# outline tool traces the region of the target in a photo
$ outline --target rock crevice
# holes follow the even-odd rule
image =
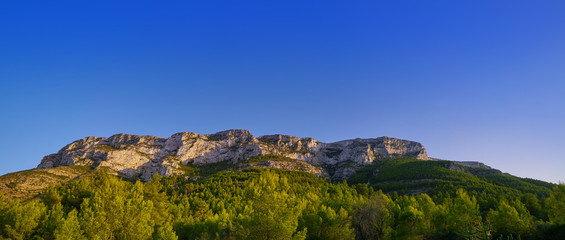
[[[98,137],[87,137],[76,141],[64,147],[56,153],[45,156],[36,169],[41,169],[62,166],[82,165],[93,167],[107,167],[127,178],[148,181],[155,173],[165,176],[183,173],[181,165],[191,164],[200,165],[227,161],[233,164],[258,156],[275,155],[302,161],[320,170],[315,175],[328,177],[335,180],[346,179],[358,169],[375,161],[380,161],[388,159],[407,157],[425,160],[429,160],[424,146],[417,142],[386,137],[347,140],[331,143],[324,143],[311,138],[300,138],[293,136],[276,134],[256,137],[247,130],[233,129],[211,134],[203,135],[191,132],[183,132],[174,134],[168,138],[163,138],[151,136],[141,136],[126,134],[117,134],[108,138]],[[266,166],[278,168],[290,168],[288,164],[277,163]]]

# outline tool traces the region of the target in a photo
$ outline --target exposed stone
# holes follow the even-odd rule
[[[243,164],[239,167],[246,168],[274,168],[288,170],[302,171],[310,173],[323,178],[329,178],[328,174],[321,167],[317,167],[303,161],[298,160],[290,161],[274,161],[266,160],[266,161],[250,163]]]
[[[165,176],[182,173],[180,165],[192,164],[199,165],[228,161],[233,164],[256,156],[269,155],[276,155],[305,162],[284,163],[280,162],[271,162],[269,166],[257,165],[257,167],[271,167],[287,169],[302,169],[320,176],[328,176],[332,179],[339,180],[347,178],[357,170],[365,165],[378,161],[394,158],[409,157],[424,160],[429,160],[425,149],[422,144],[416,142],[386,137],[346,140],[333,143],[323,143],[311,138],[301,138],[285,135],[267,135],[256,138],[248,130],[234,129],[211,134],[203,135],[191,132],[185,132],[177,133],[166,139],[152,136],[141,136],[125,134],[117,134],[108,138],[96,137],[89,137],[78,140],[66,146],[57,153],[45,156],[36,169],[41,169],[62,166],[82,165],[94,168],[107,167],[124,177],[147,181],[156,173]]]
[[[475,161],[455,161],[457,164],[469,167],[477,168],[492,169],[491,167],[483,163]]]

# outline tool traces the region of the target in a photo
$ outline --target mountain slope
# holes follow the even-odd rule
[[[49,189],[48,193],[34,200],[23,203],[15,201],[5,201],[0,193],[0,218],[3,224],[0,228],[0,239],[57,239],[63,237],[81,239],[274,239],[321,239],[508,239],[516,235],[520,239],[561,239],[565,233],[562,211],[556,211],[565,201],[562,197],[565,192],[563,186],[554,189],[549,197],[536,197],[532,194],[519,192],[515,195],[503,186],[492,194],[461,190],[440,192],[430,196],[423,194],[402,196],[375,191],[363,183],[353,186],[340,182],[331,182],[302,171],[257,168],[238,171],[224,170],[234,166],[221,163],[201,165],[202,169],[192,169],[197,174],[210,174],[198,179],[188,179],[177,175],[163,178],[157,177],[146,183],[128,181],[108,174],[107,168],[103,168],[84,178]],[[389,160],[381,168],[380,174],[386,175],[401,166],[418,161],[406,160]],[[436,172],[455,176],[454,172],[470,174],[449,169],[432,162],[423,169],[433,166],[439,167]],[[493,238],[480,238],[483,234],[474,230],[479,230]],[[40,175],[42,170],[33,170],[28,173]],[[264,160],[255,158],[248,163]],[[269,156],[267,161],[278,161]]]
[[[386,137],[346,140],[333,143],[323,143],[311,138],[301,138],[284,135],[267,135],[256,138],[249,131],[235,129],[204,135],[188,132],[177,133],[166,139],[152,136],[142,136],[123,134],[116,134],[109,138],[95,137],[89,137],[75,141],[61,149],[58,153],[45,156],[37,168],[42,169],[60,166],[71,166],[75,165],[88,166],[92,168],[107,167],[116,172],[121,176],[130,179],[140,179],[147,182],[155,173],[165,176],[183,174],[183,165],[194,165],[199,166],[213,163],[224,162],[232,164],[239,164],[244,161],[259,156],[278,156],[299,161],[305,166],[310,165],[323,171],[319,175],[327,176],[334,180],[346,179],[358,169],[374,162],[401,157],[410,157],[423,160],[429,160],[425,149],[422,144],[416,142]],[[274,164],[272,168],[280,165]]]
[[[7,174],[0,177],[0,191],[7,199],[26,200],[38,195],[43,192],[47,188],[54,185],[62,184],[91,175],[92,171],[89,167],[79,166],[64,166],[60,167],[57,167],[45,169],[21,171]]]
[[[478,162],[461,162],[430,159],[421,144],[387,137],[349,140],[332,143],[322,143],[312,139],[278,135],[255,137],[245,130],[231,130],[213,134],[178,133],[167,139],[154,137],[119,134],[108,138],[89,137],[69,144],[56,154],[46,156],[37,169],[12,173],[0,177],[0,239],[54,239],[71,236],[75,239],[270,239],[271,235],[286,239],[478,239],[480,231],[497,239],[514,236],[524,239],[561,239],[565,232],[562,207],[565,202],[565,187],[541,181],[512,176]]]
[[[372,164],[361,169],[351,176],[348,180],[350,184],[367,183],[377,189],[381,189],[385,192],[397,192],[400,194],[411,194],[426,193],[433,194],[447,191],[451,191],[457,188],[463,188],[469,191],[476,191],[480,193],[493,194],[501,191],[513,193],[521,192],[534,194],[540,197],[547,197],[554,184],[549,183],[537,180],[520,178],[491,168],[485,165],[474,165],[479,167],[469,167],[469,164],[451,161],[439,160],[422,161],[415,159],[395,159],[384,162]]]
[[[89,137],[75,141],[61,149],[58,153],[45,156],[36,170],[17,172],[0,177],[0,190],[12,198],[27,199],[36,195],[50,185],[64,183],[89,173],[94,169],[108,168],[109,172],[131,180],[148,181],[155,173],[165,177],[177,175],[194,180],[208,177],[225,170],[240,171],[253,168],[274,168],[300,171],[313,174],[318,177],[335,181],[347,180],[351,184],[366,183],[385,192],[397,192],[401,194],[435,193],[448,191],[453,192],[457,188],[486,193],[505,192],[514,193],[521,192],[534,194],[540,197],[547,197],[553,184],[531,179],[524,179],[509,175],[478,162],[457,162],[429,158],[423,145],[416,142],[386,137],[346,140],[333,143],[323,143],[311,138],[301,138],[284,135],[269,135],[256,138],[248,130],[229,130],[212,134],[202,135],[188,132],[178,133],[166,139],[152,136],[140,136],[124,134],[116,134],[109,138]]]

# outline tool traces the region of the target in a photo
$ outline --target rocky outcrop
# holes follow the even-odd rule
[[[459,171],[469,173],[475,175],[480,175],[478,176],[485,175],[502,174],[501,170],[491,168],[491,167],[483,163],[474,161],[455,161],[452,163],[463,166],[465,167],[461,170],[456,170]],[[459,166],[458,169],[461,169]],[[452,170],[454,169],[449,168]]]
[[[252,158],[245,161],[239,164],[239,168],[275,168],[287,170],[301,171],[313,174],[318,177],[325,178],[329,178],[329,177],[326,171],[320,167],[312,165],[304,161],[283,157],[272,155],[271,156],[267,155],[268,156],[262,156],[262,158]]]
[[[474,168],[492,169],[491,167],[483,163],[475,161],[453,161],[456,163],[463,166]]]
[[[346,179],[358,169],[363,166],[367,165],[379,160],[409,157],[424,160],[429,160],[425,149],[422,144],[416,142],[386,137],[382,137],[371,139],[361,139],[347,140],[326,144],[320,153],[315,156],[318,163],[327,168],[333,179],[337,180]]]
[[[108,138],[98,137],[87,137],[76,141],[66,146],[55,154],[45,156],[37,168],[41,169],[62,166],[82,165],[94,168],[107,167],[115,171],[120,175],[132,179],[148,180],[156,173],[165,176],[183,173],[182,166],[188,164],[201,165],[220,162],[229,162],[233,164],[258,156],[275,155],[299,161],[293,163],[271,162],[264,163],[255,167],[270,167],[288,169],[306,169],[319,176],[327,176],[335,180],[345,179],[365,165],[392,158],[409,157],[424,160],[429,160],[425,149],[422,144],[416,142],[386,137],[346,140],[333,143],[323,143],[311,138],[301,138],[285,135],[267,135],[256,138],[248,130],[234,129],[211,134],[203,135],[191,132],[185,132],[177,133],[168,138],[122,134],[117,134]]]

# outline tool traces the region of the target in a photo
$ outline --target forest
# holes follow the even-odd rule
[[[546,191],[508,190],[487,185],[477,188],[445,184],[430,193],[410,194],[382,191],[378,184],[372,186],[365,183],[332,182],[304,172],[273,169],[249,169],[237,171],[220,171],[204,178],[195,179],[184,176],[161,177],[157,174],[147,183],[128,181],[110,174],[107,169],[99,169],[92,176],[60,185],[52,186],[35,198],[21,202],[16,200],[7,200],[0,194],[0,239],[212,239],[455,239],[565,239],[565,184],[554,185]],[[500,175],[496,181],[511,181]]]

